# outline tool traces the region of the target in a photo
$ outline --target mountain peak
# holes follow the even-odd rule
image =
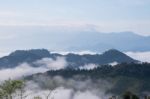
[[[129,63],[134,62],[135,62],[137,61],[133,59],[122,52],[119,51],[115,49],[111,49],[107,51],[105,51],[102,55],[102,57],[105,57],[107,59],[113,60],[112,63],[114,60],[120,63],[125,62]]]
[[[30,50],[17,50],[11,53],[10,56],[18,56],[30,54],[33,54],[37,56],[44,57],[49,55],[50,53],[48,50],[44,49],[32,49]]]
[[[119,54],[120,55],[121,54],[125,54],[120,51],[115,49],[110,49],[106,51],[102,54],[116,54],[114,55]]]
[[[40,60],[40,59],[50,57],[50,54],[48,50],[44,49],[33,49],[31,50],[17,50],[11,53],[10,55],[2,57],[1,59],[0,57],[0,68],[12,68],[17,66],[22,63],[31,63],[35,61]]]

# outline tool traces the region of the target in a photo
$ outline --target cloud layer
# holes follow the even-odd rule
[[[142,62],[150,62],[150,52],[126,52],[126,54],[133,58]]]
[[[12,68],[4,69],[0,70],[0,81],[3,81],[9,79],[9,78],[14,79],[29,75],[31,75],[37,73],[43,73],[49,70],[56,70],[65,68],[65,67],[67,64],[66,60],[64,59],[66,58],[61,57],[57,57],[57,59],[55,60],[48,58],[44,58],[41,60],[36,61],[34,64],[38,65],[42,65],[38,67],[33,67],[29,65],[31,64],[23,63],[18,66],[14,68]]]
[[[81,79],[74,78],[64,79],[63,77],[59,76],[52,77],[48,76],[39,76],[34,79],[34,81],[31,81],[27,82],[26,91],[27,91],[26,94],[29,93],[34,93],[27,97],[27,99],[31,99],[36,96],[39,96],[45,99],[48,95],[50,92],[49,98],[60,99],[84,99],[82,98],[91,99],[108,99],[109,96],[111,96],[111,94],[106,94],[105,91],[110,88],[111,88],[112,85],[105,80],[99,79],[98,78],[97,82],[94,82],[89,78],[85,80]],[[41,88],[41,86],[44,86],[44,88]],[[100,83],[100,87],[99,85]]]

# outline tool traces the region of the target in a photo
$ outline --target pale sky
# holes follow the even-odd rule
[[[1,53],[7,49],[24,48],[31,48],[30,46],[34,45],[34,37],[37,36],[41,36],[38,34],[42,33],[47,32],[51,35],[50,33],[53,31],[61,30],[62,29],[66,31],[71,30],[91,30],[103,32],[114,32],[131,31],[137,33],[141,35],[150,35],[150,0],[0,0],[0,45]],[[21,47],[18,45],[25,44],[17,41],[24,39],[24,35],[33,35],[33,41],[26,41],[26,43],[30,43],[32,45],[28,46]],[[42,39],[49,39],[47,38],[39,38]],[[13,40],[13,43],[11,43],[11,40]],[[43,30],[44,27],[44,32]]]
[[[131,31],[136,32],[140,34],[146,35],[150,35],[150,27],[149,29],[150,23],[150,0],[0,0],[0,26],[21,26],[45,25],[52,26],[63,26],[68,27],[73,26],[75,27],[80,25],[83,26],[92,26],[92,28],[95,28],[100,31],[112,31],[110,32],[119,31]]]

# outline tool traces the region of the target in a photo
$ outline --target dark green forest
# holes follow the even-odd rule
[[[129,64],[123,63],[115,66],[106,65],[100,66],[96,68],[91,70],[87,70],[83,69],[84,70],[78,69],[70,69],[70,68],[59,70],[54,70],[48,71],[45,73],[41,73],[37,74],[27,77],[28,80],[33,80],[38,81],[37,78],[39,78],[43,76],[52,77],[59,76],[66,80],[66,81],[69,79],[74,79],[78,81],[85,81],[88,79],[92,80],[93,85],[95,84],[100,86],[99,80],[104,80],[108,82],[113,86],[107,90],[106,93],[112,93],[118,95],[122,94],[127,91],[130,91],[140,95],[145,95],[143,94],[150,91],[150,76],[149,78],[150,72],[150,64],[148,63],[142,63],[138,64],[132,63]]]

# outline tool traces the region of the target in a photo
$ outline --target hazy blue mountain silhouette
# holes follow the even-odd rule
[[[50,57],[50,54],[48,50],[42,49],[33,49],[31,50],[16,50],[16,51],[11,53],[10,55],[2,57],[1,59],[0,57],[0,65],[1,69],[3,67],[10,68],[8,67],[12,68],[10,67],[15,67],[20,64],[25,62],[29,63],[33,62],[37,60],[39,60],[43,58]]]
[[[107,64],[115,62],[120,63],[128,63],[137,62],[137,60],[135,60],[123,53],[117,50],[113,49],[106,51],[102,54],[89,55],[89,54],[82,55],[72,54],[71,53],[65,56],[67,61],[68,61],[69,64],[70,62],[70,66],[72,65],[74,67],[78,65],[78,66],[82,66],[86,64],[91,64],[89,63],[104,65],[102,64]]]
[[[128,32],[112,33],[101,33],[93,31],[89,32],[85,31],[87,32],[81,32],[66,34],[67,36],[61,38],[59,43],[57,44],[60,45],[64,45],[64,48],[66,48],[66,50],[70,50],[70,51],[74,50],[76,51],[87,50],[99,52],[102,52],[109,49],[117,49],[121,51],[150,51],[150,45],[149,47],[150,40],[150,36],[143,36],[136,34],[132,32]],[[65,35],[65,33],[63,34],[62,32],[62,35]],[[58,36],[57,33],[56,33],[57,37]],[[65,38],[65,42],[64,40]]]
[[[28,63],[32,65],[32,63],[43,58],[51,58],[55,60],[58,57],[65,57],[68,63],[68,66],[73,67],[83,66],[83,65],[91,63],[96,64],[103,65],[101,64],[106,64],[114,62],[122,63],[127,62],[125,63],[138,62],[125,54],[117,50],[113,49],[107,51],[102,54],[98,54],[92,55],[89,54],[81,55],[70,53],[66,55],[62,55],[57,53],[50,53],[48,50],[44,49],[33,49],[31,50],[18,50],[14,52],[7,56],[0,58],[0,67],[3,68],[11,68],[15,67],[20,64],[23,63]]]

